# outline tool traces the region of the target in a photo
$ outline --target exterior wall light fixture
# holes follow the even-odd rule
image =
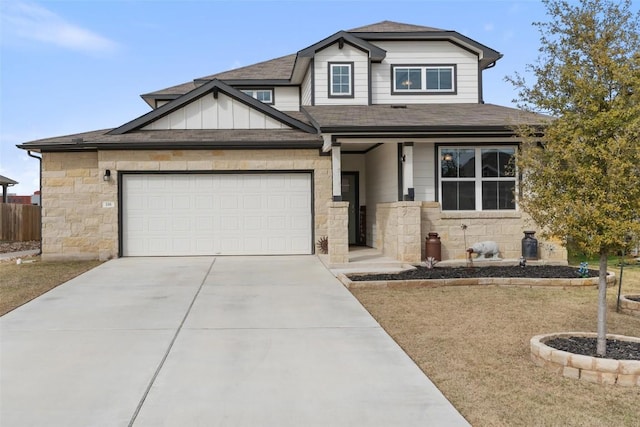
[[[103,177],[103,181],[109,181],[111,178],[111,171],[108,169],[106,169],[104,174]]]

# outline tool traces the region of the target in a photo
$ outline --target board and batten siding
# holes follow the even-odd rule
[[[299,97],[299,88],[296,86],[284,86],[280,87],[274,87],[274,103],[273,107],[281,111],[299,111],[300,98]]]
[[[413,170],[415,194],[415,201],[435,201],[436,190],[435,185],[435,152],[434,143],[415,143],[413,150]]]
[[[232,98],[220,93],[215,100],[211,94],[204,95],[179,109],[145,126],[142,130],[192,129],[273,129],[288,128],[284,124]]]
[[[398,147],[396,143],[385,143],[373,149],[366,154],[365,159],[365,167],[367,171],[375,171],[375,173],[368,173],[366,179],[366,204],[367,226],[367,246],[376,247],[376,204],[381,203],[398,201]]]
[[[312,69],[310,66],[303,79],[301,89],[301,104],[308,106],[312,105]]]
[[[315,105],[368,105],[368,54],[350,45],[345,43],[341,50],[336,43],[316,53],[314,60],[315,98]],[[351,98],[329,97],[329,62],[353,62],[353,88],[354,96]]]
[[[479,95],[478,88],[478,57],[472,53],[451,43],[444,41],[381,41],[374,44],[387,51],[386,58],[380,63],[373,63],[371,76],[372,82],[372,104],[382,104],[405,103],[411,104],[422,103],[477,103]],[[457,67],[457,75],[456,84],[457,94],[453,95],[416,94],[406,95],[391,95],[391,88],[392,82],[391,65],[405,65],[455,64]]]

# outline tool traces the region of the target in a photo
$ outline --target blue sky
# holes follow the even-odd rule
[[[0,174],[21,182],[9,191],[27,195],[38,189],[38,162],[14,145],[36,139],[115,127],[149,111],[148,106],[138,95],[192,80],[199,77],[296,52],[340,30],[345,30],[385,20],[389,20],[457,31],[504,54],[495,68],[484,72],[484,99],[489,103],[510,106],[516,92],[504,80],[504,76],[524,71],[525,65],[535,62],[540,37],[532,22],[547,20],[542,2],[535,0],[509,1],[418,0],[414,1],[241,1],[89,0],[43,1],[0,0]]]

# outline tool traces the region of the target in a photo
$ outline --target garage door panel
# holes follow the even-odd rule
[[[146,227],[143,226],[143,230],[146,230],[149,234],[154,233],[162,235],[169,229],[169,218],[161,217],[150,217],[146,223]]]
[[[292,194],[289,198],[290,207],[293,209],[304,209],[309,208],[310,202],[308,195],[300,194]]]
[[[311,230],[312,226],[311,203],[311,175],[307,173],[279,173],[235,174],[124,174],[122,199],[123,255],[128,256],[161,255],[270,254],[307,254],[312,252]]]
[[[238,209],[239,205],[238,200],[238,196],[234,194],[230,193],[225,195],[225,196],[221,201],[221,206],[220,204],[221,209],[234,210]]]
[[[170,199],[171,201],[171,206],[173,210],[187,210],[191,209],[191,201],[193,197],[191,197],[182,195],[180,196],[175,196]]]
[[[308,218],[304,216],[297,216],[295,217],[291,217],[290,226],[291,229],[299,231],[304,231],[309,230],[310,226],[310,223]]]
[[[281,211],[285,209],[286,207],[286,197],[283,195],[274,195],[268,199],[266,208],[269,210]]]
[[[214,200],[212,196],[210,195],[199,195],[195,197],[195,208],[197,211],[202,210],[209,210],[213,208],[214,204]],[[205,190],[207,189],[202,189]]]
[[[261,195],[258,193],[247,194],[243,195],[242,200],[242,207],[246,210],[252,210],[250,209],[257,210],[261,208],[263,202]]]
[[[190,217],[180,216],[175,216],[171,218],[171,231],[179,233],[185,233],[189,234],[189,232],[193,227],[193,222]]]

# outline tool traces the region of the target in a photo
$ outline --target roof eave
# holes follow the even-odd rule
[[[478,53],[481,59],[488,65],[495,62],[504,56],[493,49],[455,31],[425,31],[423,32],[372,32],[358,33],[358,37],[367,40],[441,40],[454,41],[459,44]]]
[[[151,143],[127,142],[90,142],[78,144],[76,143],[44,143],[35,145],[27,144],[16,145],[18,148],[38,152],[68,152],[110,150],[147,150],[170,149],[318,149],[322,147],[322,141],[297,140],[281,141],[265,141],[261,140],[241,141],[190,141],[175,140],[171,141],[155,141]]]
[[[479,126],[475,125],[445,126],[371,126],[335,126],[329,125],[320,127],[322,133],[349,133],[360,134],[373,133],[377,134],[382,133],[413,133],[436,134],[453,134],[457,135],[484,134],[494,134],[515,135],[516,132],[512,126],[504,125],[493,125]],[[543,128],[544,125],[535,124],[531,126]]]

